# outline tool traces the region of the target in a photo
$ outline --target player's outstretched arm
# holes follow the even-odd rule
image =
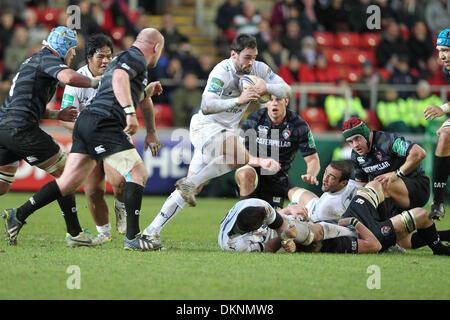
[[[97,88],[97,87],[99,83],[99,79],[97,78],[92,79],[81,74],[71,69],[64,69],[59,72],[57,76],[57,79],[67,85],[74,86],[74,87],[91,88]]]

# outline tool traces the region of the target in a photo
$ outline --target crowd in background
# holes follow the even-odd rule
[[[216,62],[229,56],[229,43],[238,33],[249,33],[257,38],[259,55],[257,59],[265,62],[289,84],[300,83],[330,83],[343,86],[353,83],[373,86],[377,84],[402,84],[417,85],[417,90],[412,92],[389,90],[378,97],[376,112],[383,127],[405,132],[423,132],[427,123],[414,120],[413,114],[419,114],[427,102],[439,102],[438,94],[431,92],[429,86],[446,84],[435,51],[435,38],[442,29],[447,28],[450,20],[450,0],[391,0],[279,0],[274,2],[270,12],[262,12],[257,9],[257,1],[224,0],[218,7],[215,22],[218,32],[217,40],[218,56],[193,54],[189,36],[179,31],[171,14],[163,13],[160,30],[166,41],[164,53],[155,69],[148,69],[151,80],[166,80],[165,93],[155,99],[155,103],[170,105],[172,121],[167,125],[178,126],[189,126],[189,117],[199,106],[204,83]],[[0,10],[0,101],[2,102],[8,93],[12,78],[19,65],[31,54],[41,49],[41,42],[54,25],[66,25],[68,16],[65,10],[56,10],[52,19],[42,20],[42,11],[51,9],[46,8],[47,1],[3,0]],[[139,11],[131,11],[126,0],[110,0],[104,1],[83,0],[79,1],[67,1],[67,5],[77,4],[81,12],[81,27],[78,31],[79,44],[72,68],[77,69],[85,64],[84,43],[89,35],[100,33],[112,35],[115,47],[115,54],[129,47],[141,29],[148,27],[153,8],[149,1],[139,1]],[[376,33],[381,37],[372,51],[373,58],[361,62],[356,78],[345,77],[328,53],[317,41],[317,33],[337,32]],[[343,98],[338,95],[325,95],[309,94],[307,106],[316,106],[327,111],[330,128],[339,128],[342,120],[337,112]],[[353,112],[364,118],[364,113],[370,106],[369,91],[354,91]],[[381,30],[370,30],[367,25],[367,7],[374,4],[381,8]],[[122,33],[117,38],[115,32]]]

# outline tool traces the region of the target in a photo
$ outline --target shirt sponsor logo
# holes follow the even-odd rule
[[[211,80],[210,85],[209,83],[208,91],[212,92],[216,92],[221,91],[224,85],[224,82],[221,80],[217,78],[213,77]]]
[[[392,150],[398,154],[402,156],[406,156],[407,144],[405,141],[400,138],[397,138],[394,143],[393,146]]]
[[[127,70],[130,70],[130,68],[126,63],[122,63],[121,67]]]
[[[359,164],[361,164],[365,163],[365,159],[362,157],[357,157],[357,160]]]
[[[70,95],[71,94],[64,93],[63,96],[62,100],[61,109],[72,106],[74,101],[74,96]]]
[[[380,171],[385,169],[389,167],[390,167],[390,163],[388,161],[384,161],[384,162],[371,166],[363,168],[364,172],[369,173],[377,171]]]

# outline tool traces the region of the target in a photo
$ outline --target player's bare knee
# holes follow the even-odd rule
[[[429,216],[428,211],[423,208],[418,207],[413,209],[409,210],[413,216],[415,221],[416,227],[419,228],[425,228],[429,226],[433,223]]]
[[[240,185],[246,184],[244,185],[253,185],[256,178],[256,174],[254,170],[241,170],[237,173],[238,180]]]
[[[93,203],[96,203],[104,198],[105,192],[102,188],[85,188],[85,194],[88,199]]]

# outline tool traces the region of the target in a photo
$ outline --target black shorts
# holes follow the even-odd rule
[[[355,217],[362,223],[372,232],[382,245],[382,249],[379,251],[383,251],[392,246],[396,244],[396,234],[394,228],[390,219],[383,221],[378,221],[374,219],[374,215],[376,215],[376,210],[374,206],[365,198],[361,196],[355,196],[352,200],[349,206],[345,212],[342,217]]]
[[[255,168],[258,176],[258,185],[254,192],[248,197],[258,198],[266,201],[274,207],[283,208],[284,206],[284,202],[287,196],[288,190],[290,189],[290,185],[288,176],[283,174],[280,172],[275,175],[261,175],[260,171],[260,167]]]
[[[410,203],[409,209],[419,207],[423,207],[428,202],[430,195],[430,180],[427,176],[421,175],[414,177],[405,177],[401,178],[404,182],[408,191]],[[383,221],[403,212],[405,209],[398,206],[392,198],[386,198],[379,206],[377,210],[378,213],[374,216],[376,220]]]
[[[39,165],[52,157],[59,152],[60,147],[50,135],[37,126],[21,128],[0,128],[0,166],[6,165],[23,159],[32,166]]]
[[[355,237],[336,237],[338,238],[333,238],[325,240],[322,241],[322,246],[320,252],[331,253],[350,253],[357,254],[358,252],[358,245],[357,238]]]
[[[75,124],[73,134],[73,142],[71,150],[71,153],[78,153],[89,154],[92,159],[99,160],[109,155],[122,151],[134,148],[134,146],[130,141],[129,136],[123,131],[124,127],[119,120],[112,116],[108,117],[104,115],[85,109],[80,114]]]

